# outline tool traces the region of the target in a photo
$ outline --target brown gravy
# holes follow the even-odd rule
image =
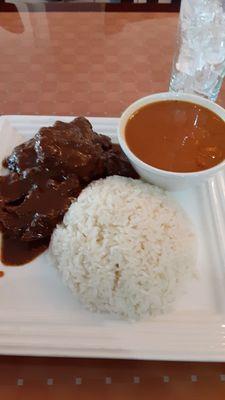
[[[47,249],[49,244],[50,238],[46,238],[39,241],[26,242],[19,239],[11,238],[4,234],[3,235],[2,241],[1,256],[1,260],[4,265],[11,266],[18,266],[23,265],[30,262]]]
[[[157,168],[169,171],[178,172],[194,172],[204,170],[212,167],[223,161],[225,157],[225,122],[219,117],[211,111],[199,105],[183,101],[172,100],[170,101],[162,101],[150,104],[141,108],[132,115],[128,121],[125,130],[125,137],[128,145],[132,152],[140,159],[146,163]]]
[[[112,143],[109,137],[95,133],[89,121],[83,117],[79,117],[68,123],[57,121],[52,127],[41,128],[34,138],[16,147],[11,154],[3,162],[3,166],[8,169],[8,175],[0,176],[0,229],[2,233],[1,254],[1,261],[6,265],[23,265],[33,260],[47,248],[53,231],[57,224],[61,222],[71,203],[91,181],[113,175],[120,175],[130,177],[139,178],[118,145]]]

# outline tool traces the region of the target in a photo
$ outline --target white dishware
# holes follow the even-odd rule
[[[209,181],[198,187],[194,187],[182,192],[172,193],[176,200],[180,203],[194,223],[198,239],[199,253],[197,266],[198,278],[191,282],[187,288],[186,294],[175,303],[173,312],[155,318],[133,323],[121,320],[106,314],[98,314],[87,311],[64,284],[53,263],[46,252],[29,264],[18,267],[0,267],[6,273],[0,280],[0,354],[28,355],[111,358],[158,360],[225,361],[225,253],[224,249],[225,237],[225,174],[221,171]],[[40,127],[52,125],[56,120],[71,121],[73,117],[41,116],[9,116],[0,118],[9,121],[13,128],[22,135],[24,140],[31,138]],[[108,134],[115,142],[119,118],[89,118],[96,132]],[[4,131],[0,130],[0,137],[5,139]],[[11,148],[16,144],[11,140]]]
[[[188,172],[181,173],[162,170],[145,163],[136,156],[130,149],[125,138],[125,129],[127,122],[133,113],[145,106],[152,103],[161,101],[176,100],[185,101],[200,105],[212,111],[225,121],[225,109],[210,101],[199,96],[187,94],[166,92],[167,93],[160,93],[147,96],[140,99],[131,104],[123,113],[120,119],[118,131],[118,140],[124,152],[127,156],[137,172],[142,178],[150,183],[157,185],[165,189],[174,191],[185,189],[189,187],[198,185],[217,175],[221,171],[225,171],[225,159],[219,164],[209,169],[200,171],[187,173]],[[151,146],[151,143],[145,145]]]

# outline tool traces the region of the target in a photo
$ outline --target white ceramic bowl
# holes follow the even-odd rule
[[[123,113],[120,119],[118,134],[118,138],[120,145],[138,174],[145,180],[151,183],[169,190],[180,190],[185,189],[191,186],[200,184],[206,180],[216,175],[221,170],[225,169],[225,160],[213,167],[202,171],[181,173],[167,171],[159,169],[149,165],[142,161],[131,151],[126,142],[125,137],[125,127],[130,116],[139,109],[148,104],[160,101],[173,100],[181,100],[200,105],[212,111],[225,121],[225,109],[210,101],[201,97],[195,95],[180,93],[173,93],[167,92],[165,93],[153,94],[140,99],[131,104]]]

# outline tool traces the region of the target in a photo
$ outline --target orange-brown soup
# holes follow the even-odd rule
[[[156,102],[148,105],[141,108],[130,117],[125,128],[125,137],[129,148],[139,159],[152,166],[164,170],[176,172],[195,172],[210,168],[223,161],[225,157],[225,122],[218,116],[211,111],[199,105],[184,101],[171,100]]]

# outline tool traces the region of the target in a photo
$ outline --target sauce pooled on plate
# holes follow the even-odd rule
[[[199,105],[184,101],[171,100],[156,102],[148,105],[141,108],[130,117],[125,128],[125,137],[128,145],[132,152],[142,161],[154,167],[164,170],[176,172],[194,172],[204,170],[212,167],[223,161],[225,157],[225,123],[221,118],[211,111]]]
[[[91,181],[111,175],[119,175],[136,178],[138,177],[118,145],[112,143],[109,137],[96,133],[88,120],[83,117],[79,117],[68,123],[57,121],[54,126],[41,128],[34,138],[16,147],[13,151],[3,162],[3,166],[8,169],[8,174],[0,177],[0,229],[2,233],[1,260],[5,265],[20,265],[30,262],[47,248],[53,231],[57,224],[61,222],[71,203]]]

